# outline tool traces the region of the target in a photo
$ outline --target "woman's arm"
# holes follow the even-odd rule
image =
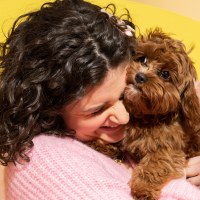
[[[165,186],[162,190],[161,196],[160,196],[159,200],[200,200],[200,191],[199,189],[188,182],[183,178],[181,179],[175,179],[171,181],[166,185]]]

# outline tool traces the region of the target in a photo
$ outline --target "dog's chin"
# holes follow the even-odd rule
[[[133,82],[134,83],[130,83],[126,86],[125,91],[125,96],[131,99],[134,97],[142,95],[142,88],[138,87],[138,85]]]
[[[124,103],[128,112],[132,114],[133,116],[141,118],[142,116],[153,115],[165,115],[171,112],[175,112],[178,110],[179,102],[172,96],[169,97],[171,98],[165,98],[156,94],[156,96],[152,101],[152,94],[147,92],[149,91],[143,91],[143,87],[137,87],[137,85],[135,84],[130,84],[125,88],[124,99]],[[151,95],[147,95],[150,94],[151,94]]]
[[[135,84],[129,84],[125,89],[124,94],[125,98],[124,99],[124,103],[128,112],[132,114],[132,115],[136,117],[136,116],[140,116],[145,115],[152,113],[152,112],[149,108],[147,101],[145,101],[141,88],[137,87],[137,85]]]

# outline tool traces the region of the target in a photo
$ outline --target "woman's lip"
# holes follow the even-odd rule
[[[100,130],[107,132],[115,132],[123,128],[125,126],[120,125],[119,126],[113,127],[100,127]]]

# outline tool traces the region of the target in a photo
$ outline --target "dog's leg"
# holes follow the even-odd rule
[[[161,150],[163,152],[159,151],[154,153],[150,155],[145,156],[141,161],[139,165],[134,169],[131,182],[130,183],[133,196],[137,199],[145,200],[156,200],[160,197],[161,190],[166,183],[173,179],[179,178],[184,176],[185,159],[185,155],[181,151],[177,152],[169,152]]]

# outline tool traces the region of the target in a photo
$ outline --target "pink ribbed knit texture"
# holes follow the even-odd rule
[[[17,165],[17,167],[11,164],[7,167],[6,174],[7,179],[6,192],[7,200],[101,200],[131,200],[130,189],[128,185],[131,175],[126,169],[109,158],[91,149],[85,145],[77,141],[70,138],[63,139],[52,136],[46,136],[39,136],[34,139],[34,147],[31,153],[31,161],[22,165]],[[182,179],[172,181],[165,187],[163,189],[160,200],[200,200],[200,190],[190,184],[184,180]]]

